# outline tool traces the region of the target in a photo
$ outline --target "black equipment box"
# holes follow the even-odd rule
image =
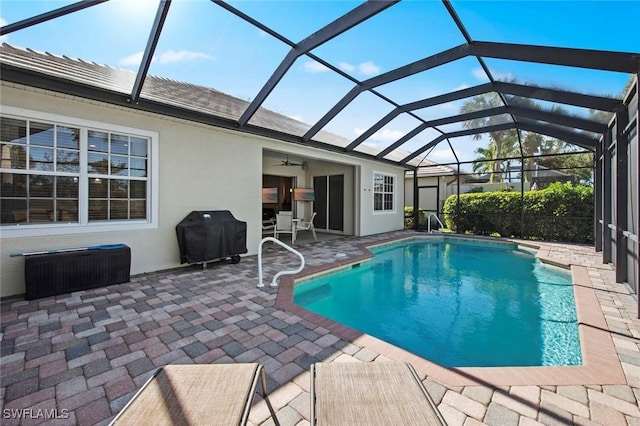
[[[130,281],[131,252],[129,247],[123,244],[119,244],[89,249],[30,255],[25,257],[25,279],[26,291],[25,298],[28,300],[117,284],[125,283]]]

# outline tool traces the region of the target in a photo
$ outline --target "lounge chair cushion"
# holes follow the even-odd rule
[[[373,425],[435,425],[446,424],[433,401],[418,378],[411,364],[390,362],[335,363],[317,363],[312,366],[312,415],[311,424],[336,426]]]
[[[134,425],[194,425],[201,424],[232,425],[245,424],[262,367],[255,363],[239,363],[235,364],[190,365],[168,365],[158,370],[114,420],[111,424]]]

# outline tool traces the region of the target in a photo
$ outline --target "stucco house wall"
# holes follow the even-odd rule
[[[437,211],[441,209],[447,197],[452,194],[450,182],[456,178],[445,174],[444,176],[418,176],[419,198],[418,206],[421,210],[432,211]],[[405,174],[405,185],[404,190],[405,202],[405,206],[413,206],[414,194],[414,181],[411,173]],[[438,207],[437,203],[438,198],[440,203]],[[430,187],[428,188],[419,188],[421,187]]]
[[[58,248],[77,247],[114,243],[123,243],[131,247],[132,258],[131,274],[139,274],[180,266],[175,227],[191,210],[230,210],[237,219],[247,222],[247,246],[249,255],[256,253],[261,234],[261,191],[264,168],[263,149],[271,149],[300,154],[326,163],[323,169],[300,171],[300,181],[307,185],[312,181],[312,174],[329,170],[345,173],[345,234],[364,235],[402,229],[404,200],[402,168],[338,154],[293,145],[260,137],[113,106],[101,103],[3,82],[0,91],[3,112],[20,109],[27,115],[49,114],[63,121],[67,118],[140,130],[156,135],[157,151],[153,153],[157,169],[152,178],[157,187],[157,196],[151,202],[156,204],[157,222],[138,229],[106,226],[95,232],[85,232],[79,227],[64,228],[45,226],[29,231],[26,225],[19,232],[16,226],[3,226],[0,230],[0,298],[24,293],[24,258],[10,257],[11,253]],[[396,176],[396,211],[376,215],[373,211],[373,172],[382,172]]]

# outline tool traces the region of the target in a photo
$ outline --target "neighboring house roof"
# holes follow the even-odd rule
[[[121,94],[128,95],[135,82],[136,76],[134,72],[76,59],[15,47],[4,42],[0,47],[0,62],[18,68],[74,82],[84,86],[94,87]],[[148,74],[142,89],[141,98],[150,101],[179,107],[236,121],[249,105],[247,101],[234,97],[211,88],[155,76]],[[261,107],[250,121],[253,125],[295,135],[302,135],[309,129],[310,125]],[[328,132],[321,132],[315,137],[320,141],[343,147],[351,141]]]
[[[549,169],[542,166],[538,166],[537,170],[533,170],[534,178],[568,178],[572,177],[572,175],[561,172],[557,170]]]
[[[422,166],[418,170],[418,177],[429,177],[450,175],[454,175],[457,171],[451,167],[445,165],[441,165],[435,162],[423,159],[420,165]]]
[[[422,159],[417,170],[417,174],[418,178],[423,177],[451,176],[455,176],[458,174],[458,170],[448,165],[443,165],[426,159]],[[468,180],[471,175],[463,169],[459,169],[460,176]],[[412,178],[414,173],[410,171],[405,174],[405,178]]]
[[[557,179],[568,179],[572,177],[572,175],[568,174],[542,166],[538,165],[536,170],[528,170],[534,174],[533,179],[540,178],[544,178],[548,179],[552,178]],[[521,171],[520,166],[512,166],[507,170],[519,177]],[[486,173],[478,177],[478,182],[488,182],[490,179],[490,173]]]

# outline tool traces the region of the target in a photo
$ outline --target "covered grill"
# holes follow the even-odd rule
[[[182,220],[176,227],[181,263],[204,263],[229,257],[233,263],[239,263],[241,253],[247,253],[246,242],[246,223],[238,220],[227,210],[220,211],[193,211]]]

